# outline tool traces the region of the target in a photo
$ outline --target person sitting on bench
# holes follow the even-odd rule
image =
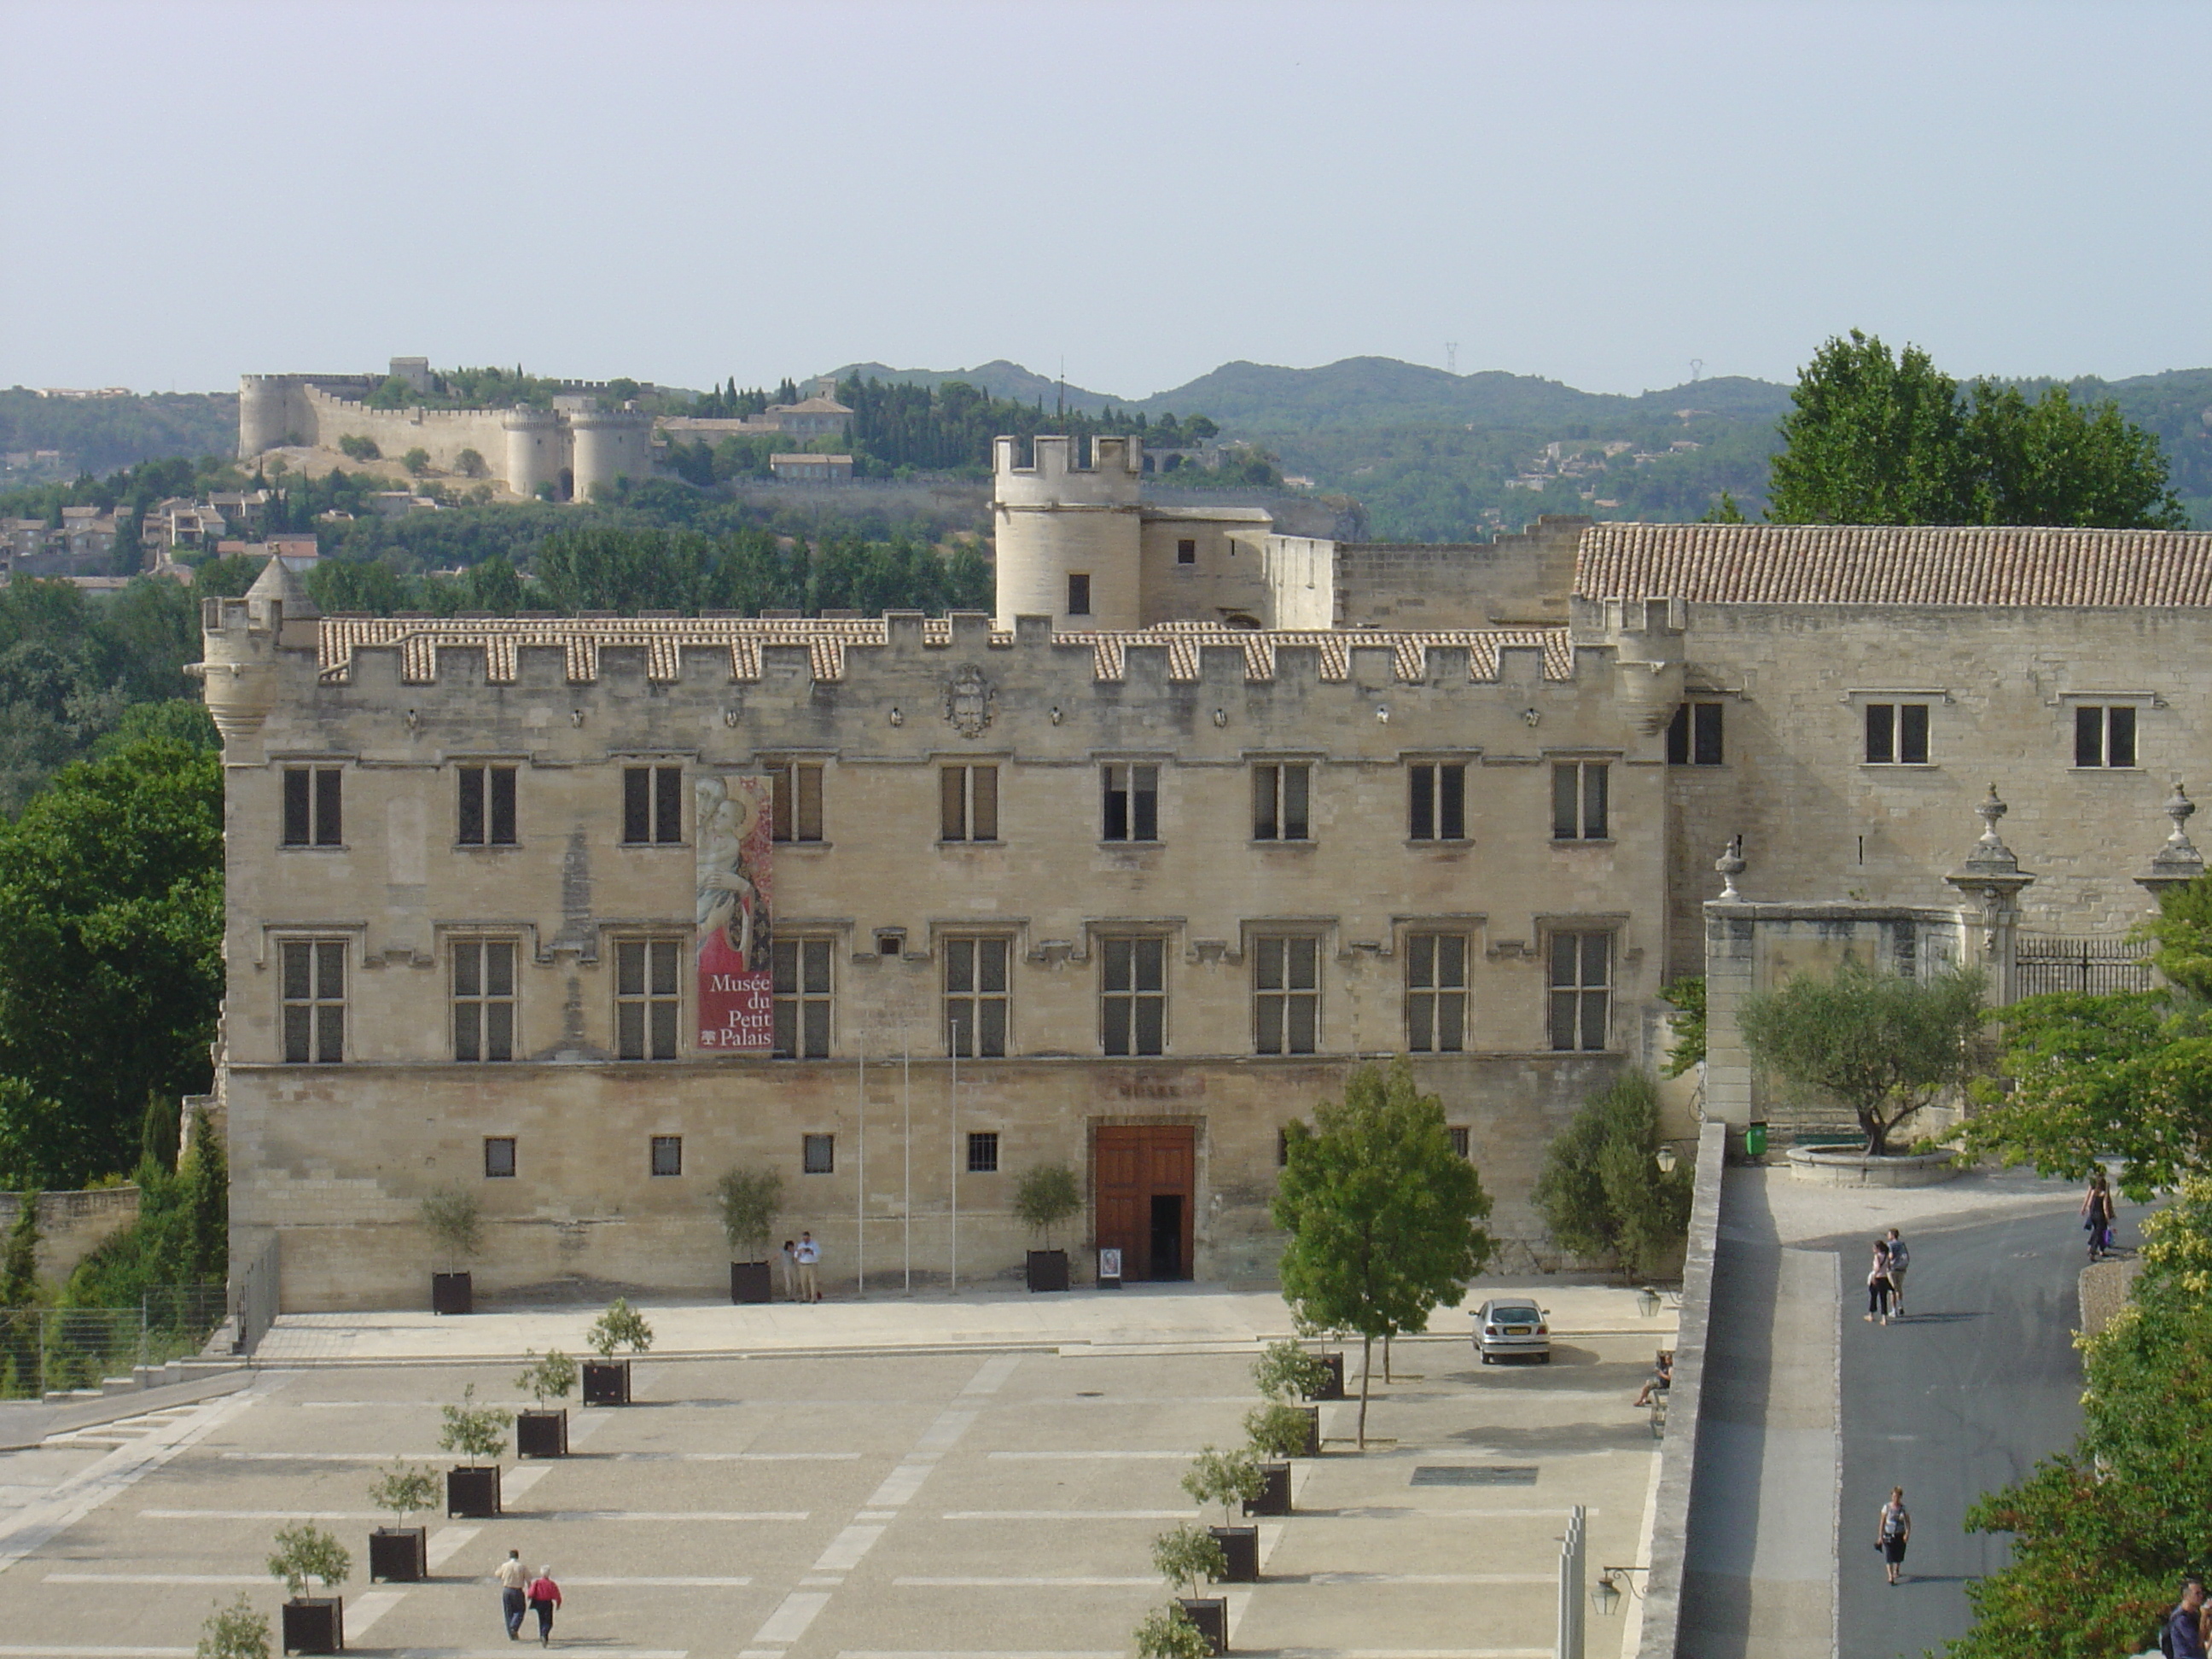
[[[1671,1371],[1674,1355],[1672,1351],[1660,1351],[1657,1358],[1657,1367],[1652,1377],[1647,1381],[1632,1403],[1638,1407],[1651,1405],[1655,1394],[1666,1392],[1671,1387]]]

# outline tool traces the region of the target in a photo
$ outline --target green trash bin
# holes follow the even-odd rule
[[[1767,1151],[1767,1125],[1762,1121],[1755,1121],[1747,1125],[1745,1138],[1745,1151],[1747,1158],[1755,1159],[1764,1158]]]

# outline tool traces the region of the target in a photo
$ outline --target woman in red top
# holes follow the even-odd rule
[[[562,1594],[547,1565],[528,1586],[527,1597],[529,1607],[535,1611],[538,1622],[541,1646],[549,1646],[554,1612],[562,1603]]]

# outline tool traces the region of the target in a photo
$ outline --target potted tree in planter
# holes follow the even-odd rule
[[[1182,1487],[1199,1504],[1219,1504],[1223,1510],[1223,1525],[1209,1528],[1209,1534],[1220,1548],[1224,1565],[1218,1577],[1225,1583],[1255,1583],[1259,1579],[1258,1532],[1255,1527],[1232,1523],[1241,1507],[1261,1496],[1265,1482],[1257,1461],[1249,1450],[1241,1448],[1223,1453],[1210,1445],[1204,1447],[1182,1480]]]
[[[653,1335],[646,1320],[623,1298],[617,1298],[591,1327],[586,1340],[600,1358],[583,1362],[583,1401],[588,1406],[616,1406],[630,1404],[630,1360],[613,1358],[619,1348],[627,1347],[635,1355],[649,1351]]]
[[[1333,1378],[1324,1358],[1310,1353],[1293,1341],[1279,1340],[1267,1344],[1251,1368],[1252,1377],[1261,1392],[1286,1412],[1304,1419],[1307,1427],[1303,1449],[1285,1455],[1319,1455],[1321,1447],[1318,1408],[1293,1402],[1328,1397]],[[1276,1440],[1287,1443],[1288,1429],[1275,1431]],[[1247,1418],[1247,1435],[1251,1433],[1251,1419]]]
[[[412,1514],[432,1510],[437,1498],[437,1482],[431,1470],[399,1461],[371,1484],[368,1495],[373,1506],[392,1512],[398,1525],[374,1528],[370,1536],[369,1576],[372,1582],[416,1583],[427,1578],[427,1528],[408,1524]]]
[[[276,1549],[266,1563],[270,1575],[285,1583],[290,1597],[282,1609],[282,1644],[284,1653],[330,1654],[343,1651],[343,1598],[336,1595],[309,1595],[310,1585],[333,1591],[350,1576],[351,1558],[335,1537],[309,1521],[278,1530],[275,1536]]]
[[[512,1414],[501,1408],[473,1405],[474,1383],[466,1388],[462,1405],[441,1407],[444,1425],[439,1443],[441,1449],[468,1457],[467,1466],[450,1468],[446,1480],[448,1516],[494,1517],[501,1514],[501,1470],[497,1461],[505,1449],[504,1431],[513,1422]],[[478,1467],[480,1457],[493,1460],[488,1467]]]
[[[1316,1413],[1311,1408],[1303,1408],[1272,1401],[1252,1409],[1243,1419],[1243,1426],[1262,1479],[1261,1492],[1244,1504],[1247,1515],[1279,1516],[1291,1513],[1291,1458],[1318,1455]]]
[[[203,1625],[201,1637],[195,1651],[196,1659],[269,1659],[269,1620],[253,1607],[242,1592],[227,1607],[217,1605]]]
[[[1199,1593],[1206,1582],[1224,1577],[1227,1567],[1219,1545],[1206,1529],[1187,1523],[1155,1539],[1152,1557],[1155,1568],[1178,1594],[1176,1607],[1208,1642],[1207,1653],[1217,1655],[1227,1653],[1227,1604],[1226,1598],[1203,1596]]]
[[[1218,1650],[1196,1625],[1193,1624],[1179,1605],[1170,1604],[1151,1612],[1133,1632],[1139,1659],[1206,1659]]]
[[[537,1409],[523,1409],[515,1417],[517,1456],[556,1457],[568,1455],[568,1418],[565,1407],[546,1408],[546,1399],[564,1400],[577,1384],[577,1362],[556,1348],[539,1358],[532,1350],[528,1357],[533,1361],[516,1379],[517,1389],[533,1396]]]
[[[1322,1369],[1314,1377],[1313,1386],[1299,1389],[1304,1398],[1319,1401],[1335,1401],[1348,1399],[1345,1386],[1345,1354],[1340,1347],[1305,1356]],[[1306,1317],[1303,1310],[1293,1309],[1293,1322],[1301,1335],[1313,1340],[1342,1343],[1346,1334],[1346,1328],[1319,1325]],[[1272,1346],[1297,1347],[1293,1343]]]
[[[421,1206],[422,1223],[448,1261],[448,1272],[432,1273],[433,1313],[442,1315],[467,1315],[472,1311],[472,1275],[461,1264],[473,1258],[481,1248],[481,1206],[477,1195],[459,1187],[448,1187],[426,1196]]]
[[[1013,1200],[1016,1214],[1042,1237],[1046,1248],[1027,1252],[1025,1271],[1027,1287],[1031,1292],[1066,1291],[1069,1284],[1067,1253],[1052,1247],[1052,1229],[1079,1212],[1084,1205],[1080,1188],[1073,1171],[1063,1164],[1048,1164],[1031,1169],[1019,1180]]]
[[[771,1299],[772,1284],[769,1252],[773,1224],[781,1209],[781,1178],[775,1171],[732,1170],[721,1176],[715,1187],[723,1227],[731,1255],[731,1299],[733,1304],[768,1304]]]

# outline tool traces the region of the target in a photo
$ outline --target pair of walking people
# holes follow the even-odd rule
[[[502,1614],[509,1640],[519,1640],[526,1613],[536,1612],[541,1646],[550,1646],[554,1612],[562,1602],[562,1593],[548,1565],[533,1573],[520,1559],[519,1552],[511,1549],[507,1561],[501,1564],[495,1576],[501,1589]]]
[[[1910,1263],[1910,1252],[1898,1229],[1891,1228],[1885,1236],[1875,1241],[1868,1280],[1869,1302],[1866,1322],[1887,1324],[1892,1316],[1903,1318],[1905,1283]]]

